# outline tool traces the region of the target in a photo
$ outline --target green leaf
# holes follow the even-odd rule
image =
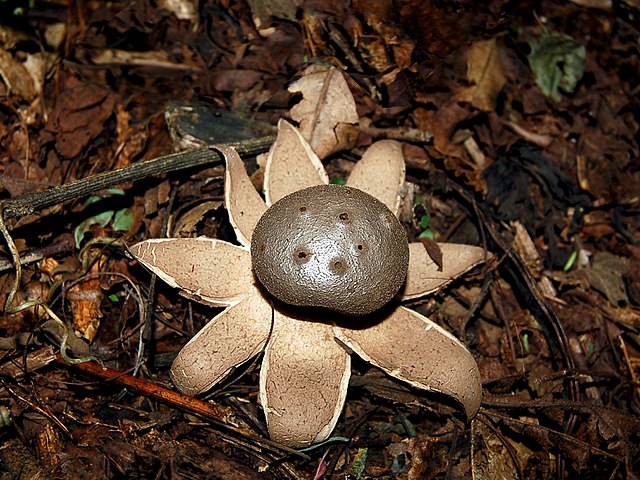
[[[84,237],[84,234],[90,230],[91,226],[95,225],[99,225],[103,227],[109,224],[112,219],[114,215],[114,210],[108,210],[94,216],[83,221],[78,225],[74,231],[74,238],[76,243],[76,247],[79,248],[82,241]]]
[[[133,225],[134,221],[134,216],[132,208],[126,208],[116,212],[114,216],[112,225],[115,231],[128,232]]]
[[[110,301],[112,301],[114,303],[118,303],[119,301],[119,297],[115,294],[110,294],[108,297]]]
[[[338,177],[332,177],[330,181],[331,184],[340,185],[346,185],[346,181]]]
[[[585,47],[566,34],[555,32],[545,32],[537,39],[531,37],[526,40],[532,50],[527,57],[531,68],[535,75],[536,84],[540,87],[544,94],[557,102],[560,100],[560,90],[569,93],[573,93],[577,83],[583,77],[586,52]]]
[[[429,228],[430,223],[430,219],[431,220],[429,215],[423,215],[421,218],[421,225],[422,229],[426,229]]]
[[[419,240],[420,239],[423,238],[427,238],[433,240],[434,240],[434,236],[433,232],[429,229],[426,229],[418,235]]]
[[[572,268],[576,261],[578,255],[578,251],[574,250],[570,255],[568,259],[563,268],[564,272],[567,272]]]
[[[359,448],[352,463],[351,468],[351,473],[356,480],[361,480],[366,467],[366,463],[368,455],[368,448]]]
[[[127,208],[115,212],[112,210],[107,210],[84,220],[74,229],[74,238],[76,243],[76,247],[79,248],[86,232],[90,230],[93,225],[99,225],[105,228],[113,219],[113,226],[116,231],[128,231],[134,221],[131,209]],[[125,191],[121,189],[113,188],[106,190],[102,195],[92,195],[88,197],[83,206],[85,208],[102,200],[108,198],[115,196],[125,196]]]

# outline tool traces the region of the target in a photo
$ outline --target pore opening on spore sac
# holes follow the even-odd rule
[[[338,274],[343,274],[346,270],[346,265],[344,261],[342,259],[338,258],[331,261],[330,265],[330,269],[333,273]]]
[[[298,265],[301,265],[309,261],[311,257],[312,253],[303,247],[296,249],[293,253],[293,262]]]

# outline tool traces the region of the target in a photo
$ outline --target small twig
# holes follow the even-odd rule
[[[7,296],[4,307],[4,312],[9,313],[13,307],[13,300],[18,292],[22,271],[22,264],[18,250],[7,228],[2,215],[0,211],[0,233],[2,233],[14,263],[15,269],[15,276],[13,284],[10,291]]]
[[[72,437],[71,433],[65,424],[46,408],[30,401],[26,398],[17,393],[14,389],[9,386],[6,381],[3,381],[3,388],[7,391],[13,396],[19,400],[44,416],[50,420],[60,428],[65,434],[68,438]]]
[[[486,274],[479,295],[474,300],[467,312],[464,316],[460,323],[459,332],[459,336],[464,337],[468,322],[472,319],[484,304],[491,285],[493,282],[493,269]]]
[[[360,132],[367,134],[374,138],[382,138],[400,140],[419,144],[430,143],[433,138],[433,132],[428,131],[417,128],[408,128],[404,127],[390,128],[364,127],[360,127]]]
[[[38,252],[32,252],[22,257],[20,261],[22,265],[26,265],[32,263],[42,260],[44,258],[42,254]],[[4,259],[0,259],[0,273],[10,270],[15,270],[14,265],[11,261]]]
[[[10,377],[14,379],[20,378],[32,371],[36,371],[56,361],[56,354],[53,346],[48,345],[39,349],[27,354],[22,362],[14,358],[8,359],[7,361],[0,365],[0,376]]]
[[[514,400],[512,396],[487,395],[482,399],[482,404],[485,408],[494,410],[544,410],[548,409],[568,411],[580,413],[589,412],[596,412],[600,409],[608,410],[610,408],[585,402],[581,402],[566,400],[542,401],[537,400],[521,401]]]
[[[631,377],[632,382],[635,386],[638,393],[640,393],[640,387],[630,358],[622,334],[618,338],[620,344],[620,348],[623,353],[627,368]]]
[[[515,335],[511,327],[511,321],[504,308],[499,295],[500,285],[497,283],[492,285],[489,292],[495,310],[498,317],[502,323],[506,331],[507,343],[507,355],[510,355],[509,362],[511,365],[516,364],[516,359],[518,358],[518,354],[522,355],[522,350],[516,353],[516,345],[514,342]],[[525,366],[523,364],[521,367],[524,373]],[[521,347],[521,342],[517,344]]]
[[[0,203],[0,215],[5,219],[18,218],[67,201],[83,197],[100,190],[113,187],[152,176],[205,165],[221,163],[223,159],[219,152],[208,147],[204,147],[135,163],[116,170],[104,172],[74,181],[64,185],[52,187],[44,191],[30,193]],[[247,157],[266,151],[276,138],[273,136],[267,136],[228,144],[228,146],[235,148],[241,156]]]

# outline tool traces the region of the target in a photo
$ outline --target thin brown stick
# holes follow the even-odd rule
[[[567,445],[565,448],[570,448],[579,451],[579,449],[607,457],[612,459],[619,463],[623,463],[623,459],[619,456],[602,449],[570,435],[566,433],[543,425],[530,423],[526,421],[511,417],[494,411],[495,412],[485,412],[484,417],[490,419],[494,422],[498,419],[505,425],[509,427],[518,433],[525,435],[535,441],[540,438],[540,434],[545,436],[558,445],[562,442]]]
[[[214,424],[218,430],[224,434],[250,442],[259,450],[266,450],[277,456],[293,455],[299,458],[308,458],[305,454],[286,446],[230,425],[222,419],[228,414],[223,407],[175,392],[149,381],[131,376],[122,372],[101,366],[93,362],[87,362],[75,364],[70,364],[57,354],[56,359],[57,363],[92,376],[126,387],[140,394],[178,408],[185,410],[202,417]]]

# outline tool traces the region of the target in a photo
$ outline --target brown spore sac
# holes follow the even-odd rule
[[[381,308],[393,298],[405,281],[408,266],[409,252],[406,234],[394,215],[384,204],[366,193],[354,188],[335,185],[321,185],[300,190],[283,198],[271,206],[260,219],[253,233],[251,248],[253,270],[259,280],[271,294],[286,304],[327,308],[348,315],[365,315]]]

